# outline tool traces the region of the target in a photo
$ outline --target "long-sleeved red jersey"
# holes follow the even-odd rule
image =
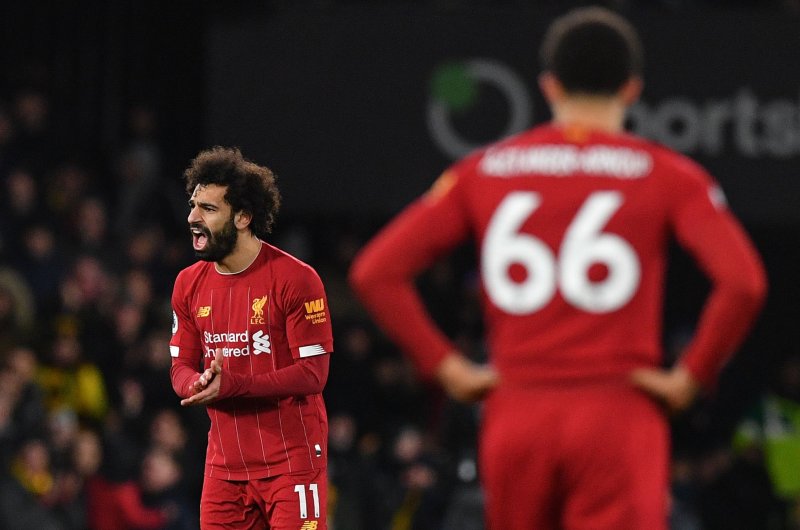
[[[329,358],[333,345],[330,317],[322,281],[311,267],[267,243],[263,243],[259,255],[247,269],[237,274],[221,274],[211,262],[199,262],[183,270],[176,279],[172,299],[174,319],[170,350],[172,357],[171,380],[176,393],[183,398],[191,395],[190,387],[214,357],[217,348],[221,348],[224,358],[219,400],[207,406],[210,422],[205,474],[227,480],[248,480],[326,467],[328,423],[321,392],[327,377]]]
[[[378,234],[362,251],[351,268],[351,283],[380,326],[411,355],[422,372],[430,376],[453,345],[431,320],[414,287],[413,277],[445,253],[470,238],[477,242],[489,355],[505,386],[623,376],[638,367],[659,366],[661,359],[662,308],[667,249],[671,236],[688,251],[713,284],[694,338],[680,360],[701,383],[711,383],[727,357],[740,344],[760,308],[766,291],[765,273],[754,247],[727,207],[722,190],[701,167],[677,153],[633,136],[546,124],[474,153],[447,170],[428,193],[418,199]]]

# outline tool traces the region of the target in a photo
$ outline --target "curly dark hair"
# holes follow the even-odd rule
[[[184,173],[187,193],[191,196],[197,185],[203,186],[213,184],[227,187],[224,199],[231,207],[233,212],[248,212],[252,217],[250,228],[253,234],[263,240],[271,231],[280,206],[281,197],[276,184],[276,177],[270,169],[245,159],[238,148],[216,146],[200,152],[190,163]]]
[[[556,19],[547,30],[540,49],[540,60],[542,69],[550,72],[558,78],[568,92],[604,95],[613,95],[632,76],[641,74],[643,67],[643,47],[634,27],[623,17],[605,8],[599,7],[587,7],[575,9]]]

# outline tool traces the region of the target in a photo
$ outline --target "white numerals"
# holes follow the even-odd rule
[[[553,296],[556,289],[556,278],[555,257],[547,245],[533,236],[519,232],[520,227],[539,206],[541,202],[538,194],[532,193],[515,192],[508,195],[498,207],[487,229],[482,248],[482,272],[487,291],[494,303],[509,313],[518,315],[532,313],[546,305]],[[526,269],[527,276],[522,282],[512,281],[508,274],[509,267],[517,262]]]
[[[483,281],[488,295],[493,303],[510,314],[523,315],[534,313],[549,303],[558,288],[568,303],[587,312],[598,313],[611,312],[625,305],[635,294],[640,280],[640,263],[634,248],[619,235],[601,231],[623,203],[622,193],[613,191],[594,192],[587,198],[567,229],[559,250],[557,259],[546,243],[532,235],[520,232],[522,226],[541,204],[541,197],[536,192],[512,192],[500,203],[489,224],[481,249]],[[607,271],[605,277],[593,282],[588,271],[594,265],[603,265]],[[510,278],[509,270],[514,263],[524,268],[526,275],[520,282]]]
[[[308,519],[308,505],[305,485],[299,484],[295,486],[294,491],[298,493],[300,512],[300,519]],[[308,488],[312,493],[314,509],[314,518],[320,518],[320,503],[318,487],[317,483],[311,483]]]
[[[589,312],[598,313],[610,312],[619,308],[628,302],[635,293],[640,281],[640,266],[638,257],[632,246],[623,238],[615,234],[600,232],[623,203],[622,195],[617,192],[596,192],[586,200],[570,225],[563,241],[559,255],[560,271],[560,288],[565,298],[574,305]],[[592,282],[589,277],[589,268],[594,264],[606,265],[607,275],[602,281]]]

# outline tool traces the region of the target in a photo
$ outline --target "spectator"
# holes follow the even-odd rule
[[[2,209],[0,213],[0,234],[4,243],[3,247],[9,259],[18,259],[18,255],[14,257],[12,249],[16,250],[22,247],[22,234],[32,224],[41,220],[42,211],[37,182],[30,170],[22,166],[15,166],[2,184],[3,192],[0,202]]]
[[[55,321],[55,333],[63,335],[75,335],[80,343],[86,361],[95,364],[107,378],[107,382],[116,381],[117,372],[123,367],[114,348],[114,333],[113,310],[116,306],[115,276],[96,257],[88,255],[78,255],[73,261],[68,274],[60,284],[61,303]]]
[[[369,483],[364,481],[360,471],[359,457],[356,446],[357,436],[357,426],[355,418],[346,412],[330,416],[329,425],[329,505],[329,518],[333,529],[361,530],[370,526],[363,526],[360,515],[363,511],[362,504],[362,495]]]
[[[170,522],[164,526],[164,530],[194,530],[198,528],[199,521],[196,515],[196,510],[189,501],[183,483],[182,469],[175,455],[166,449],[158,448],[151,448],[145,454],[142,465],[141,483],[144,503],[151,508],[159,508],[170,515]]]
[[[202,482],[205,454],[205,449],[194,444],[189,444],[189,432],[178,412],[170,408],[163,408],[154,413],[149,428],[149,438],[148,442],[151,449],[158,449],[169,452],[176,460],[178,465],[182,470],[182,489],[189,492],[193,498],[199,498]]]
[[[107,204],[96,196],[89,196],[80,200],[74,216],[69,225],[72,254],[85,254],[98,257],[104,266],[115,266],[118,259],[116,253],[109,229]]]
[[[444,509],[443,486],[437,460],[428,447],[423,434],[417,427],[405,426],[398,433],[393,443],[392,458],[392,467],[394,468],[397,499],[391,519],[391,528],[399,530],[439,530]]]
[[[147,416],[151,417],[169,403],[174,393],[169,380],[170,358],[163,353],[168,350],[169,331],[161,327],[152,328],[142,341],[142,346],[138,351],[138,356],[129,372],[134,376],[141,386],[144,397],[143,407]]]
[[[761,467],[769,478],[770,488],[763,488],[774,493],[775,501],[783,504],[781,521],[789,528],[800,528],[800,355],[788,355],[778,371],[777,381],[773,388],[769,389],[744,417],[735,434],[733,445],[737,453],[736,461],[746,463],[753,467]]]
[[[20,254],[16,256],[15,262],[18,270],[22,273],[34,295],[37,313],[41,320],[47,320],[54,314],[58,304],[59,285],[65,270],[64,261],[64,256],[57,242],[54,230],[46,224],[39,221],[23,230],[23,241]]]
[[[114,466],[105,460],[106,464],[110,467],[88,479],[86,486],[88,520],[90,530],[155,530],[163,528],[171,521],[164,509],[150,508],[143,504],[141,487],[134,478],[118,480],[117,470],[109,470]]]
[[[87,481],[98,472],[103,456],[99,437],[96,432],[86,429],[82,429],[73,438],[69,465],[60,470],[56,476],[56,488],[57,492],[54,503],[54,511],[68,530],[85,530],[88,526],[87,500],[86,487]]]
[[[50,100],[43,90],[36,87],[24,87],[15,94],[13,105],[13,111],[17,132],[14,144],[14,150],[18,159],[28,164],[36,170],[44,170],[51,164],[55,157],[57,143],[50,126]]]
[[[49,361],[40,367],[36,380],[44,392],[46,408],[50,414],[65,408],[74,412],[83,420],[98,425],[103,419],[108,409],[108,401],[105,383],[102,375],[97,366],[85,360],[82,353],[82,346],[76,335],[62,334],[56,337],[51,347]]]
[[[130,137],[126,146],[116,161],[116,175],[118,180],[116,188],[118,206],[114,223],[115,229],[118,234],[130,236],[147,224],[159,221],[157,214],[159,209],[163,209],[158,193],[161,187],[162,157],[155,137],[157,124],[156,115],[152,108],[144,106],[137,106],[130,111],[128,124]],[[153,208],[153,204],[160,204],[162,208]],[[170,219],[167,224],[174,221]]]
[[[31,292],[23,277],[13,269],[0,267],[0,352],[27,341],[31,336],[35,319],[35,303]]]
[[[45,190],[45,200],[49,211],[53,217],[52,221],[60,227],[65,227],[65,233],[72,222],[75,214],[78,210],[77,208],[91,188],[91,180],[88,170],[81,165],[71,162],[65,162],[56,167],[49,176]]]
[[[22,530],[61,530],[63,527],[51,513],[50,504],[54,486],[54,479],[50,466],[50,458],[46,444],[40,439],[30,439],[23,442],[12,461],[9,475],[3,477],[0,486],[0,527]]]
[[[41,422],[45,415],[45,411],[42,393],[35,380],[38,364],[35,352],[31,348],[20,345],[13,348],[6,353],[3,372],[3,382],[0,386],[0,394],[6,394],[13,404],[12,413],[13,430],[20,439],[32,438],[44,435],[44,429]],[[9,453],[4,453],[4,458]]]

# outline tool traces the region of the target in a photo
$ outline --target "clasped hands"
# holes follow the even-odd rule
[[[215,358],[211,361],[210,365],[198,378],[191,386],[190,391],[192,395],[185,399],[181,400],[181,406],[187,406],[206,405],[216,400],[219,395],[221,383],[221,379],[224,357],[221,348],[217,348],[215,354]]]

